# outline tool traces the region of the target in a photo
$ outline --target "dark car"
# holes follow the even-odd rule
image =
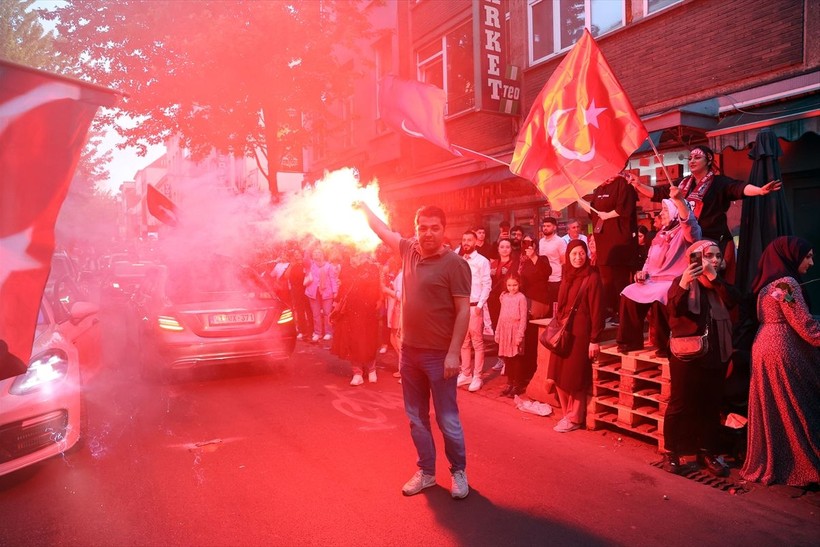
[[[186,263],[150,266],[144,281],[131,298],[131,323],[129,331],[136,334],[136,347],[142,375],[147,379],[169,378],[172,372],[209,365],[228,366],[241,363],[278,363],[289,359],[294,349],[296,337],[293,315],[289,307],[274,295],[258,274],[248,267],[235,264],[228,259],[215,259],[208,264],[199,264],[196,272]]]
[[[144,280],[150,267],[156,265],[152,262],[146,261],[118,260],[111,263],[103,276],[101,288],[101,300],[107,304],[127,302]]]

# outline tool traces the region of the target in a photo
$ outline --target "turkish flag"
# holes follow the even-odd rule
[[[445,121],[446,95],[443,90],[433,85],[417,81],[405,80],[388,74],[380,81],[380,116],[385,122],[396,130],[412,137],[423,138],[434,144],[450,151],[450,143],[446,133]]]
[[[153,216],[165,224],[172,226],[176,226],[178,222],[178,218],[177,207],[172,201],[153,186],[152,184],[148,184],[146,197],[148,210]]]
[[[515,174],[530,180],[546,195],[553,209],[562,209],[590,193],[606,179],[618,173],[624,166],[628,158],[647,138],[647,131],[589,31],[585,29],[584,34],[557,68],[537,97],[518,136],[510,170]]]
[[[67,192],[91,122],[99,106],[113,106],[118,98],[112,91],[0,60],[0,380],[25,371],[30,357],[41,299],[50,268],[54,245],[54,228],[59,210]]]

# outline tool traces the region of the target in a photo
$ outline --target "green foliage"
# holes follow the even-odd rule
[[[76,73],[73,67],[77,63],[72,63],[69,58],[60,54],[60,49],[57,44],[58,40],[52,32],[47,32],[40,17],[40,12],[32,7],[36,0],[0,0],[0,58],[23,65],[65,75]]]
[[[214,148],[221,152],[252,156],[260,149],[265,157],[280,158],[283,144],[300,146],[307,137],[305,129],[282,131],[282,122],[293,109],[317,119],[325,115],[325,102],[348,95],[355,75],[336,58],[340,50],[354,51],[355,41],[369,33],[369,24],[358,8],[360,2],[304,1],[248,1],[236,0],[202,1],[179,0],[170,2],[75,0],[42,15],[56,22],[59,35],[71,38],[60,43],[61,50],[72,57],[87,59],[82,68],[83,75],[96,83],[128,93],[118,112],[105,113],[98,122],[112,127],[123,113],[141,121],[133,127],[116,127],[128,144],[145,150],[147,145],[160,143],[171,134],[181,134],[181,144],[192,151],[194,158],[204,156]],[[276,195],[275,176],[269,176],[271,190]]]

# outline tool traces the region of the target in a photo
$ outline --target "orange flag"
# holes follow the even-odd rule
[[[544,193],[553,209],[562,209],[591,192],[606,179],[618,173],[624,166],[628,157],[640,146],[647,136],[647,131],[590,33],[585,29],[584,34],[552,75],[536,99],[524,124],[518,135],[510,170],[515,174],[530,180]]]

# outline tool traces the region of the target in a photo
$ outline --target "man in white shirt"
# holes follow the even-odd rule
[[[491,290],[491,274],[490,262],[476,250],[477,238],[474,231],[469,230],[463,233],[460,250],[461,254],[468,264],[471,272],[471,280],[469,326],[461,351],[461,371],[457,380],[457,387],[468,385],[469,391],[474,392],[482,388],[483,382],[481,376],[484,365],[484,343],[483,339],[484,323],[484,309]],[[473,351],[475,356],[471,359]]]
[[[567,234],[561,237],[567,245],[571,240],[578,239],[582,240],[586,244],[588,244],[587,236],[581,233],[580,227],[580,223],[574,219],[570,219],[570,220],[567,226]]]
[[[565,253],[567,245],[562,238],[557,235],[557,220],[553,217],[548,216],[543,219],[542,228],[543,237],[539,241],[539,255],[546,257],[549,261],[553,273],[549,277],[547,298],[548,312],[547,317],[552,317],[553,309],[553,304],[557,301],[562,272],[562,265],[565,260]]]

